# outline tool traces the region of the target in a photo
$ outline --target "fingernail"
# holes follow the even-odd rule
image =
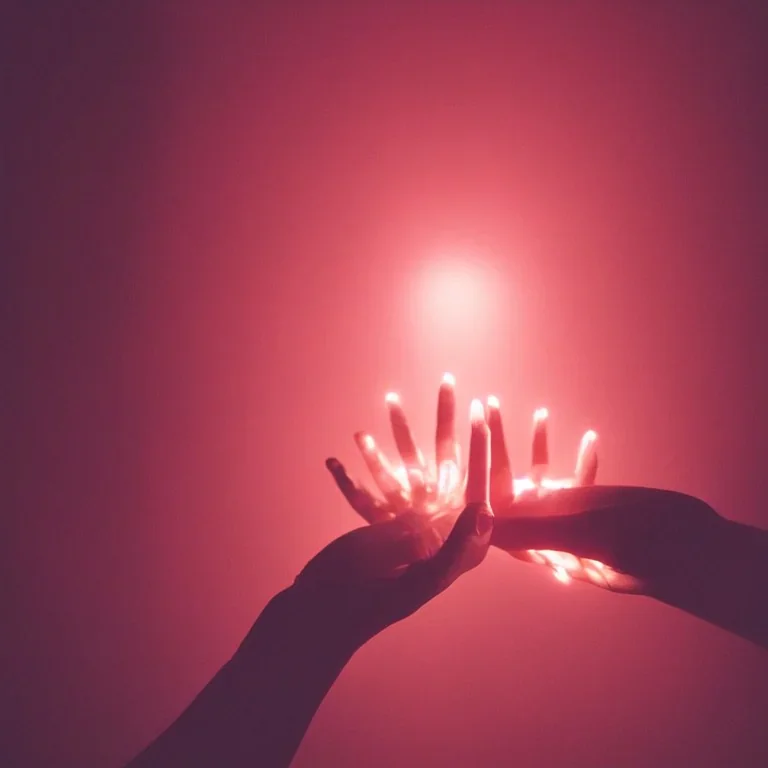
[[[478,537],[484,537],[490,532],[493,526],[493,515],[489,511],[484,508],[480,508],[477,513],[475,524],[475,530]]]

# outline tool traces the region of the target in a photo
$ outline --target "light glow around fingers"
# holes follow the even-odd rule
[[[545,407],[541,407],[536,409],[533,417],[535,426],[549,418],[549,410]]]
[[[538,484],[530,477],[513,478],[513,489],[515,498],[535,492],[537,497],[542,497],[548,495],[548,493],[573,487],[574,483],[573,478],[565,478],[555,479],[544,476]]]
[[[391,391],[386,394],[385,398],[385,402],[389,405],[399,405],[401,401],[398,392]]]
[[[567,584],[571,582],[571,577],[567,571],[563,567],[559,566],[555,566],[553,569],[553,574],[557,580],[562,583]]]
[[[581,439],[574,478],[553,478],[546,475],[548,457],[547,432],[548,408],[541,407],[535,411],[533,419],[534,428],[532,454],[532,468],[529,476],[513,479],[514,500],[529,500],[541,498],[558,491],[580,485],[591,475],[589,482],[593,482],[597,459],[595,447],[598,436],[594,430],[587,431]],[[573,578],[586,579],[600,586],[609,586],[616,573],[606,565],[595,560],[581,559],[570,553],[550,550],[526,550],[531,562],[548,566],[556,579],[567,585]],[[497,406],[497,398],[488,397],[489,407]]]
[[[356,438],[368,465],[388,500],[402,497],[405,505],[429,515],[440,515],[451,509],[459,511],[467,502],[487,499],[490,470],[490,430],[487,419],[500,419],[500,402],[497,396],[489,395],[484,403],[476,398],[470,405],[471,438],[469,455],[482,456],[481,466],[472,478],[465,476],[458,457],[458,444],[453,436],[453,427],[444,433],[444,445],[450,449],[440,451],[441,443],[438,434],[438,453],[443,454],[439,464],[430,457],[427,462],[417,447],[411,446],[416,452],[418,469],[409,462],[392,465],[380,450],[372,436],[359,432]],[[529,475],[512,479],[514,500],[541,498],[553,493],[582,484],[584,477],[590,476],[593,483],[597,464],[596,444],[598,437],[594,430],[587,431],[581,438],[574,477],[552,478],[547,471],[548,451],[547,429],[549,410],[542,406],[535,411],[533,419],[534,435],[533,465]],[[586,580],[605,588],[612,588],[621,575],[602,562],[554,550],[526,550],[530,561],[547,567],[561,584],[569,584],[573,579]],[[452,373],[445,372],[440,387],[441,407],[453,412],[456,380]],[[396,391],[389,391],[384,398],[392,419],[402,411],[401,397]]]
[[[472,399],[470,407],[470,420],[473,426],[481,425],[485,423],[485,412],[482,401],[478,399]]]
[[[438,502],[446,502],[459,490],[461,479],[460,470],[454,461],[446,460],[441,463],[438,472],[437,486],[438,490]]]

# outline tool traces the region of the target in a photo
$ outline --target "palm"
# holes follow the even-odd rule
[[[463,572],[476,566],[483,559],[490,543],[493,519],[489,501],[490,435],[481,404],[477,401],[473,406],[472,431],[467,474],[465,479],[466,501],[455,522],[442,512],[453,509],[452,500],[460,494],[442,494],[439,488],[433,491],[422,476],[421,502],[423,510],[404,509],[400,492],[378,506],[369,504],[363,507],[370,519],[371,525],[350,532],[335,540],[310,561],[296,580],[296,587],[314,601],[329,605],[341,625],[350,625],[356,634],[363,636],[374,634],[384,627],[407,616],[444,589]],[[373,455],[373,467],[376,472],[381,471],[380,457]],[[355,488],[342,480],[340,484],[348,495]],[[444,509],[434,507],[444,496],[448,501]],[[329,461],[329,467],[338,473],[338,468]],[[353,501],[360,502],[359,497],[352,494]]]

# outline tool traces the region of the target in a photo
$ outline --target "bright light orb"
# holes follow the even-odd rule
[[[503,282],[490,265],[490,260],[464,255],[452,255],[443,253],[437,255],[422,267],[414,297],[419,326],[432,337],[432,344],[439,338],[446,344],[457,345],[462,348],[467,344],[476,344],[478,335],[492,330],[500,312],[499,290]]]

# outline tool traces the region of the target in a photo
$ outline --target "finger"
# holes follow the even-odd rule
[[[494,396],[488,396],[487,403],[488,426],[490,430],[491,454],[490,484],[491,488],[491,497],[495,503],[513,497],[513,479],[505,439],[500,409],[500,404],[498,398]]]
[[[446,373],[443,377],[438,396],[436,439],[436,457],[438,473],[445,462],[451,462],[458,467],[458,446],[456,438],[455,415],[455,379],[452,374]]]
[[[395,474],[386,458],[377,445],[373,437],[366,433],[359,432],[355,434],[354,439],[373,478],[388,503],[397,509],[402,509],[407,503],[407,492]]]
[[[490,431],[485,419],[485,415],[482,402],[476,399],[471,402],[470,413],[471,431],[466,494],[467,504],[479,504],[489,506],[490,452]]]
[[[389,392],[386,397],[392,430],[396,445],[405,466],[413,497],[417,500],[423,499],[425,492],[425,465],[423,457],[417,447],[414,440],[398,395],[394,392]]]
[[[575,474],[575,481],[578,486],[590,486],[595,484],[598,465],[597,453],[596,449],[597,435],[593,430],[589,430],[582,438],[577,459]]]
[[[534,414],[534,422],[532,446],[532,468],[534,477],[540,479],[545,473],[549,463],[548,438],[548,418],[549,416],[547,408],[538,408]]]
[[[349,504],[363,519],[372,524],[390,519],[392,515],[381,502],[376,499],[370,492],[356,484],[349,476],[344,466],[336,458],[328,458],[325,465],[334,479],[337,486]]]
[[[398,582],[398,600],[402,615],[407,615],[444,590],[463,573],[479,565],[485,557],[490,543],[494,522],[493,513],[488,505],[474,503],[466,506],[443,545],[433,557],[410,565]]]
[[[386,397],[386,402],[388,407],[391,425],[397,448],[406,467],[423,467],[423,460],[417,448],[414,440],[398,394],[394,392],[389,392]]]

